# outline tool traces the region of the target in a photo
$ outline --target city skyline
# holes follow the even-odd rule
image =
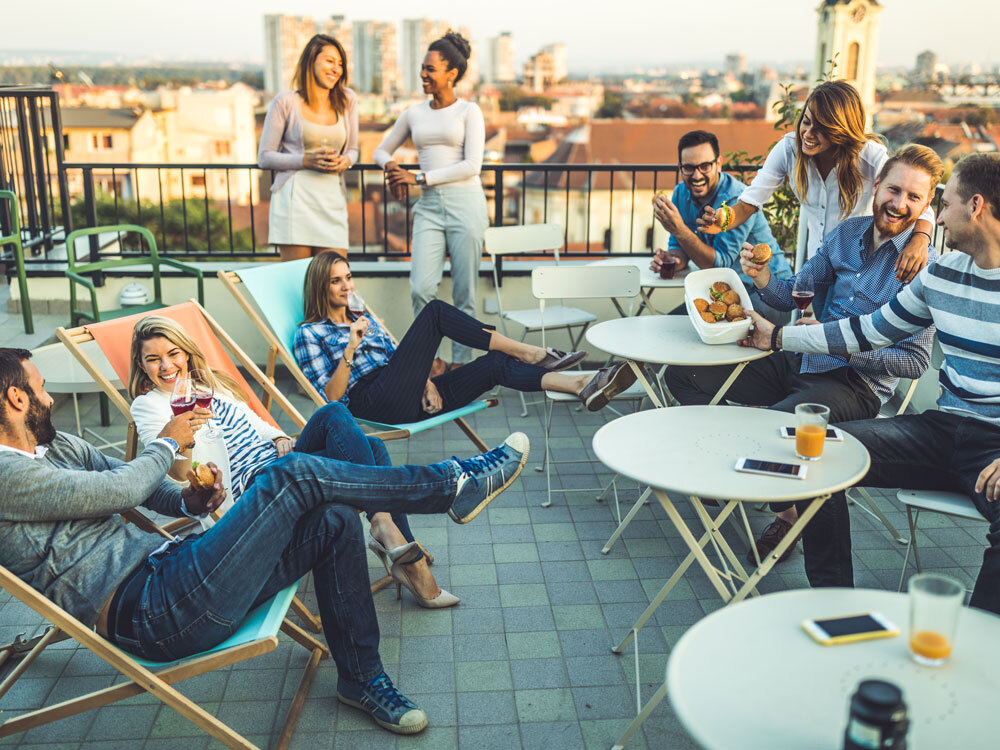
[[[717,1],[709,16],[688,5],[666,10],[663,4],[637,0],[622,0],[614,5],[618,31],[608,35],[608,4],[581,0],[568,11],[563,7],[514,0],[488,7],[466,7],[457,15],[453,4],[434,1],[415,5],[394,0],[372,4],[350,0],[334,6],[318,0],[302,0],[292,7],[277,7],[273,0],[246,0],[240,3],[197,3],[193,0],[179,0],[155,10],[120,0],[101,0],[86,4],[57,0],[43,4],[26,4],[4,9],[5,21],[18,30],[18,47],[5,49],[5,56],[45,50],[94,53],[136,61],[198,61],[219,60],[260,64],[264,58],[263,15],[273,13],[325,17],[342,14],[349,19],[400,22],[405,18],[447,18],[458,26],[468,27],[482,55],[488,39],[504,31],[513,33],[517,68],[544,46],[560,41],[568,47],[570,73],[627,72],[636,68],[716,62],[720,67],[727,53],[743,52],[749,64],[808,61],[813,53],[819,0],[801,0],[791,11],[787,0]],[[990,41],[991,20],[1000,22],[1000,11],[973,0],[952,0],[948,5],[950,19],[978,19],[955,33],[941,34],[942,24],[933,22],[941,3],[936,0],[882,0],[884,22],[880,32],[879,65],[914,67],[917,53],[932,49],[942,62],[993,65],[1000,60]],[[719,18],[741,34],[718,32],[719,44],[713,44],[711,32],[704,32]],[[154,21],[158,35],[154,44],[144,30]],[[89,28],[86,45],[77,30],[83,27]]]

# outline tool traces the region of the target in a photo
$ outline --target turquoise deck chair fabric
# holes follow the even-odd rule
[[[259,264],[252,268],[237,270],[237,274],[279,340],[284,343],[289,354],[293,354],[295,330],[304,317],[304,279],[311,258],[272,264]],[[391,430],[406,429],[413,435],[488,408],[491,403],[482,399],[462,407],[418,422],[403,424],[389,424],[360,419],[358,421],[377,429]]]
[[[271,636],[277,636],[286,614],[297,591],[298,581],[274,596],[270,601],[260,605],[248,614],[239,628],[233,635],[213,648],[188,658],[195,658]],[[133,657],[136,662],[145,667],[152,669],[159,669],[188,660],[184,659],[171,662],[160,662],[150,661],[137,657]]]

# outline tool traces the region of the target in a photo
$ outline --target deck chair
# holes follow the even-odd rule
[[[547,301],[567,299],[600,299],[633,298],[640,294],[639,271],[635,265],[617,266],[541,266],[532,270],[532,292],[539,303],[538,311],[543,348],[547,327]],[[545,390],[547,407],[545,411],[545,448],[543,464],[535,469],[546,471],[547,497],[541,507],[550,507],[553,493],[587,492],[591,489],[553,489],[551,485],[551,468],[553,464],[592,463],[591,458],[554,461],[550,449],[550,433],[554,406],[558,403],[573,406],[579,405],[579,399],[573,394]],[[638,381],[613,398],[614,402],[629,401],[636,410],[647,393]],[[598,500],[603,499],[613,488],[617,514],[620,523],[616,476],[601,490]],[[597,371],[580,371],[591,375]]]
[[[528,334],[549,330],[565,330],[570,337],[570,350],[577,349],[589,324],[596,320],[596,316],[584,310],[559,304],[548,305],[544,327],[538,308],[504,310],[501,299],[501,287],[498,266],[503,256],[519,254],[546,255],[552,253],[556,265],[559,265],[559,251],[564,241],[563,227],[554,223],[501,227],[488,227],[485,233],[485,248],[491,258],[495,293],[501,329],[504,334],[510,336],[507,327],[507,320],[522,327],[521,341],[525,340]],[[528,417],[527,402],[521,392],[522,417]]]
[[[288,746],[319,662],[331,656],[327,648],[285,618],[297,586],[290,586],[248,614],[236,633],[215,648],[182,660],[168,663],[151,662],[131,655],[119,649],[5,568],[0,566],[0,587],[52,624],[43,634],[22,645],[23,656],[0,685],[0,697],[7,693],[49,644],[70,638],[116,669],[128,680],[79,697],[6,719],[0,726],[1,738],[147,692],[172,708],[225,746],[231,748],[252,749],[256,746],[173,687],[174,683],[272,651],[278,646],[278,630],[284,632],[311,652],[296,693],[291,702],[276,748],[283,749]],[[12,653],[12,646],[4,651],[4,658]]]
[[[202,350],[210,367],[225,372],[236,380],[250,397],[249,406],[262,418],[276,426],[276,422],[251,389],[231,357],[230,352],[301,430],[306,421],[285,396],[281,394],[217,322],[194,299],[188,302],[156,310],[155,314],[167,317],[177,322]],[[94,340],[122,382],[128,383],[132,332],[136,323],[151,313],[143,312],[132,316],[96,323],[73,329],[57,328],[56,335],[70,350],[128,422],[126,441],[126,459],[130,460],[137,454],[138,436],[129,409],[129,403],[89,357],[82,345]],[[292,604],[293,610],[313,632],[320,633],[321,626],[318,616],[310,612],[297,597]],[[127,520],[138,523],[147,530],[158,531],[157,526],[148,520],[141,521],[142,513],[127,514]],[[392,579],[387,576],[373,584],[373,592],[390,585]],[[173,522],[164,528],[169,533],[179,529]]]
[[[267,377],[273,382],[276,362],[279,357],[299,385],[318,407],[328,403],[306,377],[292,354],[295,330],[304,317],[303,289],[306,270],[312,259],[303,259],[276,264],[264,264],[235,271],[218,271],[218,276],[268,343],[269,349],[266,370]],[[487,446],[464,418],[474,413],[496,405],[498,401],[492,398],[475,401],[468,405],[418,422],[401,424],[389,424],[356,418],[359,423],[376,430],[374,434],[384,440],[402,439],[453,421],[481,452],[488,451]],[[368,312],[377,318],[369,307]]]

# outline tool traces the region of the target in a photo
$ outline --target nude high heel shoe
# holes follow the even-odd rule
[[[420,549],[416,541],[389,550],[373,537],[369,535],[368,546],[383,563],[387,572],[395,581],[397,590],[397,599],[401,599],[401,587],[406,587],[415,598],[419,606],[426,608],[443,608],[453,606],[460,602],[460,598],[442,589],[438,596],[432,599],[426,599],[418,593],[403,570],[403,566],[416,562],[420,555]]]

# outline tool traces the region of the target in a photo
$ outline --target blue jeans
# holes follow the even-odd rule
[[[393,466],[384,442],[377,437],[366,436],[359,438],[354,418],[343,404],[336,402],[325,405],[315,412],[303,429],[296,441],[295,451],[367,466]],[[414,538],[405,514],[391,514],[394,522],[408,543],[413,542]],[[374,513],[368,513],[369,521]]]
[[[125,650],[153,660],[171,661],[210,649],[232,634],[250,610],[312,571],[325,636],[342,678],[353,681],[369,680],[383,670],[378,652],[379,628],[370,591],[362,526],[357,512],[442,513],[449,508],[455,494],[459,469],[453,461],[426,466],[380,467],[358,465],[297,452],[281,458],[256,475],[240,499],[210,530],[187,538],[150,557],[144,565],[142,590],[130,618],[134,639],[118,636],[114,642]],[[356,425],[341,436],[352,445],[366,439]]]
[[[918,415],[905,415],[887,419],[874,419],[841,423],[839,427],[857,438],[869,451],[872,466],[858,485],[874,487],[952,491],[964,494],[989,523],[986,549],[970,602],[971,606],[1000,614],[1000,502],[988,502],[982,492],[975,492],[975,482],[980,472],[1000,455],[1000,428],[982,420],[939,411],[928,411]],[[805,528],[803,538],[806,573],[812,586],[853,586],[853,570],[851,552],[850,519],[844,492],[837,492],[825,503]],[[796,503],[801,513],[809,502]]]

